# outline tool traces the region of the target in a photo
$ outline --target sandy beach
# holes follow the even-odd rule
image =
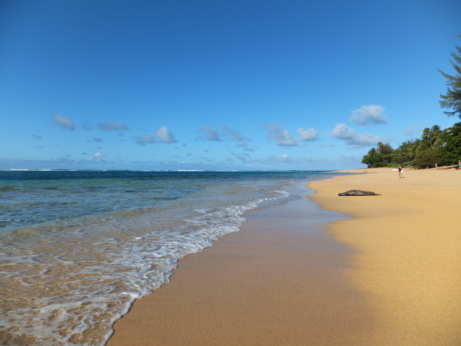
[[[398,178],[398,173],[387,168],[368,170],[368,174],[342,176],[314,182],[308,186],[317,192],[284,205],[246,214],[247,221],[239,232],[224,236],[211,247],[180,260],[171,281],[150,295],[136,301],[130,312],[115,324],[115,332],[107,345],[449,345],[461,345],[461,212],[461,172],[438,170],[405,171],[403,180]],[[370,190],[382,195],[372,197],[338,197],[338,193],[352,189]],[[297,187],[297,195],[304,192]]]
[[[449,170],[405,170],[403,179],[398,179],[398,172],[392,172],[390,168],[368,169],[368,174],[340,177],[310,184],[318,192],[310,198],[327,210],[341,211],[355,219],[336,222],[329,226],[329,231],[339,242],[349,244],[355,251],[352,269],[347,270],[347,275],[356,287],[367,296],[367,301],[371,304],[376,323],[369,332],[369,337],[373,344],[392,345],[461,345],[461,217],[461,172]],[[375,197],[337,197],[337,193],[358,188],[382,194]]]

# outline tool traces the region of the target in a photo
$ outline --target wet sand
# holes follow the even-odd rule
[[[356,218],[336,222],[329,226],[329,232],[339,241],[349,245],[356,250],[351,268],[345,272],[355,287],[365,293],[368,302],[372,307],[375,322],[368,335],[371,345],[461,345],[461,171],[431,170],[405,171],[402,179],[397,178],[399,173],[386,169],[368,169],[368,174],[349,176],[311,183],[310,187],[319,190],[311,198],[327,210],[339,211]],[[338,197],[337,193],[352,189],[369,190],[383,195],[374,197]]]
[[[343,273],[352,269],[350,262],[353,253],[348,246],[336,242],[325,230],[326,223],[344,218],[344,215],[323,211],[314,203],[304,196],[307,191],[302,185],[289,192],[303,197],[287,204],[246,214],[247,220],[240,231],[224,236],[211,247],[180,260],[171,281],[148,296],[136,301],[130,312],[115,324],[115,332],[108,345],[285,345],[366,345],[366,335],[375,322],[365,296],[351,285]]]

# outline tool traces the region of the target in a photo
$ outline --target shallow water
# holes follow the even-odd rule
[[[123,171],[101,172],[94,171],[20,172],[2,171],[0,175],[0,321],[0,341],[16,344],[51,345],[103,345],[112,333],[112,324],[128,310],[134,299],[148,294],[168,281],[178,259],[212,245],[213,241],[224,235],[238,230],[245,220],[243,214],[264,202],[281,203],[289,200],[289,194],[282,189],[296,179],[319,179],[327,174],[318,172],[145,172]]]

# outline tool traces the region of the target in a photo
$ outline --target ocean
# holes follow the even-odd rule
[[[127,171],[0,171],[0,343],[44,345],[104,345],[112,333],[112,324],[127,312],[135,299],[145,296],[168,281],[179,259],[213,245],[213,241],[226,234],[237,231],[245,220],[244,213],[269,204],[287,203],[291,197],[283,189],[295,182],[323,179],[336,173],[304,171],[273,172]]]

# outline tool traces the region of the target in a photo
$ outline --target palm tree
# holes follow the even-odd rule
[[[458,115],[461,119],[461,46],[455,46],[458,53],[450,53],[454,61],[450,61],[455,70],[458,75],[450,75],[438,70],[447,80],[448,89],[446,95],[440,95],[443,100],[439,101],[442,108],[452,109],[453,111],[443,112],[449,116]],[[461,35],[457,35],[457,37],[461,38]]]

